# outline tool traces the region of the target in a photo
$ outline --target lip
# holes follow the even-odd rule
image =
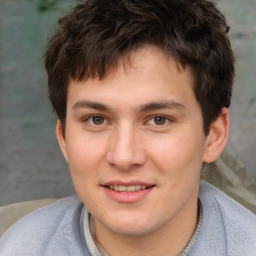
[[[124,182],[120,181],[112,181],[103,184],[101,186],[103,189],[108,198],[119,203],[134,203],[140,201],[144,199],[152,192],[155,187],[155,185],[143,182],[137,181]],[[138,185],[145,186],[149,187],[147,189],[130,192],[118,192],[107,187],[111,185],[121,185],[125,186]]]
[[[154,184],[143,182],[136,180],[125,182],[117,180],[115,181],[113,181],[107,182],[101,185],[103,186],[118,185],[128,186],[133,185],[138,185],[150,187],[154,185]]]

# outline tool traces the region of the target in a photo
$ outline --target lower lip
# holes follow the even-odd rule
[[[146,197],[154,188],[154,186],[144,190],[140,190],[132,192],[120,192],[113,190],[110,189],[106,187],[103,187],[105,192],[106,193],[108,197],[117,202],[122,203],[134,203],[140,201]]]

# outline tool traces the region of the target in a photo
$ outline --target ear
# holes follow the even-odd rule
[[[58,118],[56,126],[56,134],[59,145],[64,157],[68,163],[68,158],[66,148],[66,144],[65,135],[63,133],[63,129],[61,123],[61,122]]]
[[[223,108],[221,113],[217,119],[212,124],[208,135],[206,141],[205,149],[203,159],[204,162],[209,163],[214,161],[217,159],[224,149],[226,145],[228,137],[229,129],[229,111],[227,108]]]

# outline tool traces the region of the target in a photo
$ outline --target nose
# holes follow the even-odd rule
[[[120,170],[125,171],[130,170],[136,167],[142,166],[146,160],[146,155],[143,149],[142,145],[138,131],[130,125],[123,125],[113,131],[113,132],[109,139],[109,146],[108,151],[106,157],[108,163]]]

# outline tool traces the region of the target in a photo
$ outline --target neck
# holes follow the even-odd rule
[[[122,255],[125,256],[138,255],[142,256],[145,255],[149,256],[158,255],[166,255],[175,256],[179,255],[189,242],[195,231],[198,219],[198,208],[196,203],[190,205],[190,208],[183,211],[162,227],[147,234],[133,236],[120,234],[108,229],[96,220],[94,220],[95,231],[95,235],[94,239],[104,248],[109,255],[114,256]]]

